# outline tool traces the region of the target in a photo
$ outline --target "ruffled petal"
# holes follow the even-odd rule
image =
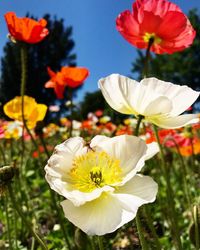
[[[170,113],[173,117],[182,113],[193,104],[198,97],[200,93],[200,92],[195,91],[187,86],[182,86],[174,84],[170,82],[166,82],[155,78],[146,78],[141,81],[141,84],[145,86],[146,90],[146,92],[152,91],[152,89],[157,93],[161,95],[166,96],[172,103],[172,109]]]
[[[167,118],[163,119],[156,118],[149,121],[151,122],[162,128],[171,129],[179,128],[190,124],[197,123],[200,121],[199,116],[199,114],[185,114],[187,115],[182,115],[174,117]]]
[[[147,149],[146,143],[141,139],[138,137],[127,135],[121,135],[115,137],[106,139],[105,137],[99,138],[96,140],[93,139],[91,143],[91,147],[96,151],[103,151],[107,153],[116,159],[120,160],[120,165],[122,169],[123,173],[122,173],[124,178],[123,182],[128,180],[129,179],[139,171],[140,171],[143,166],[144,166],[144,162]]]
[[[98,83],[104,97],[109,105],[114,109],[119,112],[126,114],[137,114],[136,110],[134,110],[134,108],[131,104],[131,100],[133,96],[132,96],[135,91],[136,88],[139,83],[133,80],[118,74],[113,74],[105,78],[100,79]]]
[[[118,188],[114,194],[112,195],[117,196],[118,196],[118,198],[122,197],[123,199],[123,196],[128,195],[132,196],[133,200],[135,197],[136,203],[135,201],[135,206],[138,207],[144,204],[153,202],[155,200],[158,189],[158,185],[157,184],[151,177],[147,176],[140,175],[136,175],[124,185]]]

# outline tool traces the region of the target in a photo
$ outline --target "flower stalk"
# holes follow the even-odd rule
[[[48,250],[48,249],[45,243],[42,239],[37,233],[30,222],[27,220],[25,215],[24,214],[22,209],[20,208],[13,192],[11,184],[8,185],[8,190],[12,204],[13,204],[13,207],[21,218],[24,223],[26,226],[27,230],[29,230],[32,235],[37,241],[40,245],[43,250]]]
[[[143,74],[144,78],[148,77],[149,70],[149,66],[150,52],[151,46],[153,45],[154,41],[154,37],[152,37],[149,39],[148,46],[146,52],[144,65],[144,69]]]
[[[103,241],[103,240],[102,236],[98,236],[98,242],[99,250],[104,250]]]
[[[171,185],[170,178],[165,159],[163,148],[160,142],[158,131],[157,127],[154,125],[153,127],[157,142],[159,146],[161,158],[161,161],[162,171],[164,175],[166,181],[167,187],[167,200],[169,204],[169,211],[170,215],[171,229],[172,238],[174,238],[175,246],[177,250],[182,250],[182,246],[180,238],[180,233],[178,224],[177,217],[175,209],[174,198],[173,190]]]

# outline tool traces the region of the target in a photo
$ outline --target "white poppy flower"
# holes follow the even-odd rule
[[[190,114],[180,115],[192,105],[198,97],[200,93],[186,86],[182,86],[159,80],[155,78],[146,78],[139,82],[118,74],[113,74],[105,78],[99,79],[99,86],[106,101],[112,108],[121,113],[128,114],[134,114],[135,116],[142,115],[145,120],[163,128],[178,128],[193,123],[199,122],[199,114]]]
[[[126,135],[118,136],[111,138],[99,135],[94,137],[88,146],[81,137],[74,137],[57,146],[54,153],[50,158],[45,168],[46,174],[46,178],[51,188],[67,199],[61,202],[66,218],[86,233],[90,235],[103,235],[114,231],[135,217],[139,207],[144,204],[153,202],[156,196],[158,187],[151,177],[136,174],[144,165],[144,161],[154,155],[158,152],[158,147],[156,143],[146,145],[144,141],[138,137]]]

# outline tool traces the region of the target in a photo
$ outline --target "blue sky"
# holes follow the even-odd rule
[[[119,13],[127,9],[131,9],[133,1],[129,0],[57,0],[1,0],[0,17],[0,56],[2,56],[2,49],[7,40],[6,36],[8,32],[3,15],[10,10],[16,12],[17,16],[25,16],[27,12],[41,18],[44,14],[49,13],[65,20],[65,26],[72,25],[73,27],[73,38],[76,44],[74,50],[77,55],[77,65],[87,67],[90,71],[90,76],[86,81],[84,86],[78,94],[78,100],[81,100],[86,92],[91,92],[97,90],[97,81],[102,77],[104,77],[112,73],[119,73],[123,75],[130,75],[131,64],[136,57],[136,49],[126,42],[117,31],[115,25],[115,19]],[[173,3],[175,3],[187,14],[188,10],[196,7],[196,8],[200,9],[200,0],[173,0]]]

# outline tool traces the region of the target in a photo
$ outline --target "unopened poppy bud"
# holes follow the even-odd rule
[[[16,168],[12,166],[4,166],[0,168],[0,195],[1,197],[4,193],[6,189],[6,187],[10,182],[13,178],[16,172]]]

